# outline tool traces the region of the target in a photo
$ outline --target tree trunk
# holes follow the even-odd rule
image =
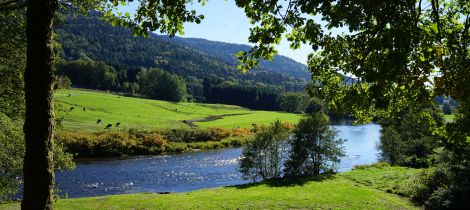
[[[52,70],[53,60],[52,21],[57,8],[57,0],[29,0],[27,3],[27,61],[24,78],[25,80],[25,93],[26,111],[24,128],[26,149],[24,160],[24,185],[23,200],[21,205],[22,209],[52,209],[52,194],[54,185],[53,156],[52,150],[53,144],[54,117],[53,102],[53,90],[54,74]]]

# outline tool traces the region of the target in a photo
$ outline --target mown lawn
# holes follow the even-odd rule
[[[55,205],[55,209],[71,209],[75,210],[82,209],[418,209],[407,198],[386,192],[389,187],[400,185],[406,185],[419,170],[397,167],[388,167],[378,168],[374,167],[365,169],[357,169],[350,172],[340,173],[332,177],[321,180],[293,180],[285,179],[280,181],[201,190],[185,193],[180,193],[164,195],[148,193],[117,195],[74,199],[60,199]],[[19,203],[0,205],[4,209],[18,209]]]
[[[300,115],[279,112],[255,111],[232,105],[189,103],[176,103],[164,101],[120,96],[103,92],[73,89],[69,90],[60,90],[56,92],[55,97],[57,104],[66,110],[74,107],[64,119],[62,124],[65,130],[93,130],[91,131],[103,130],[107,124],[113,124],[113,130],[116,123],[120,122],[120,128],[133,128],[144,129],[161,128],[188,127],[188,124],[182,121],[196,121],[194,124],[201,127],[221,127],[225,128],[250,127],[253,123],[258,124],[266,124],[274,121],[278,119],[285,122],[295,123],[300,119]],[[210,116],[218,116],[222,118],[204,122],[198,122]],[[64,116],[64,112],[58,112],[59,118]],[[97,124],[97,119],[102,119],[101,123]]]

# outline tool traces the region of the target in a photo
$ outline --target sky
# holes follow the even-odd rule
[[[199,38],[230,43],[244,44],[248,44],[249,28],[252,26],[242,9],[237,7],[234,0],[210,0],[206,5],[202,6],[195,1],[189,8],[196,10],[197,13],[205,16],[204,20],[199,24],[193,23],[184,23],[184,35],[177,35],[181,37],[192,38]],[[293,59],[301,63],[306,64],[308,54],[314,52],[308,45],[304,45],[299,49],[293,50],[289,47],[289,43],[284,39],[280,44],[276,46],[276,49],[280,55],[283,55]],[[127,7],[121,10],[131,12],[136,10],[136,4],[135,5],[125,6]]]

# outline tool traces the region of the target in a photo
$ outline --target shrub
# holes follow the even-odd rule
[[[160,147],[165,144],[166,144],[166,141],[160,134],[156,133],[149,133],[151,134],[144,135],[142,139],[142,142],[143,146],[150,147]]]
[[[412,200],[417,203],[425,206],[426,209],[470,209],[470,200],[468,199],[470,196],[470,168],[462,165],[439,165],[436,167],[422,172],[417,180],[416,179]]]
[[[252,133],[249,129],[245,128],[232,129],[216,128],[199,129],[181,128],[175,129],[160,129],[149,131],[130,129],[127,131],[107,131],[94,133],[81,131],[76,132],[64,131],[57,134],[56,138],[58,142],[62,142],[66,147],[68,151],[72,152],[76,157],[90,157],[111,156],[132,155],[160,154],[164,152],[173,153],[183,152],[192,149],[211,149],[234,146],[241,146],[251,139]]]
[[[275,178],[280,178],[282,175],[282,169],[283,152],[287,146],[286,143],[289,136],[287,129],[283,127],[280,121],[277,121],[270,126],[266,127],[256,127],[256,132],[254,140],[248,143],[243,149],[243,155],[239,163],[239,171],[243,173],[243,179],[251,179],[255,181],[260,178],[264,180]]]
[[[288,144],[290,144],[289,159],[286,161],[284,170],[287,176],[316,176],[323,172],[329,171],[335,168],[336,164],[340,163],[340,157],[344,156],[344,152],[342,146],[344,140],[336,138],[337,132],[329,127],[328,117],[324,114],[319,112],[312,115],[309,115],[301,119],[293,131],[294,135]]]
[[[430,166],[436,161],[434,155],[434,149],[438,147],[439,137],[431,131],[443,125],[442,115],[432,108],[427,110],[415,111],[408,110],[404,111],[391,119],[381,121],[382,127],[379,148],[381,150],[380,157],[381,161],[386,161],[393,165],[397,165],[417,168]]]
[[[170,151],[179,153],[180,152],[184,152],[189,150],[189,149],[187,145],[187,144],[179,142],[171,142],[167,144],[167,150]]]
[[[247,128],[236,128],[231,130],[231,137],[242,137],[251,136],[252,134],[251,129]]]

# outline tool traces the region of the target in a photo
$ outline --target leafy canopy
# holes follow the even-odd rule
[[[397,1],[393,0],[375,1],[371,0],[351,1],[340,0],[314,1],[298,0],[284,1],[236,0],[237,5],[242,8],[255,25],[251,30],[249,41],[256,44],[251,51],[240,53],[241,69],[250,68],[257,64],[258,58],[270,59],[276,52],[274,47],[284,35],[291,44],[291,48],[297,48],[302,44],[308,44],[316,51],[308,56],[308,65],[313,74],[314,83],[308,88],[310,92],[326,101],[330,109],[348,109],[362,122],[370,121],[374,116],[386,116],[408,107],[419,108],[429,106],[432,96],[440,94],[449,95],[459,100],[469,99],[468,88],[467,81],[470,77],[465,70],[469,60],[468,46],[469,36],[469,15],[470,3],[463,0],[440,1],[436,0],[426,1]],[[335,35],[332,30],[345,30],[349,32]],[[342,75],[353,75],[350,81],[344,80]]]

